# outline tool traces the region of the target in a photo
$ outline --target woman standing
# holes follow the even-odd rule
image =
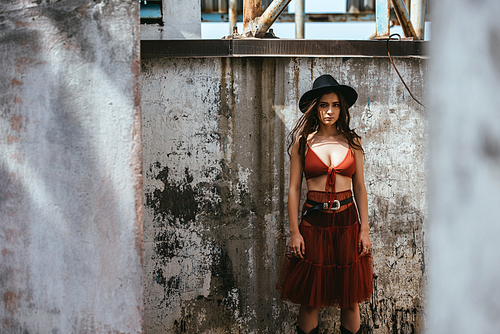
[[[357,101],[357,93],[353,88],[340,84],[330,75],[322,75],[314,81],[313,87],[300,98],[299,107],[303,114],[290,134],[291,162],[288,208],[290,233],[289,249],[277,286],[281,293],[282,299],[301,304],[297,329],[297,333],[318,333],[318,316],[320,307],[337,305],[341,308],[341,334],[358,333],[360,325],[359,303],[370,298],[373,290],[373,272],[368,221],[368,204],[363,172],[363,151],[360,138],[349,126],[350,118],[348,109]],[[303,172],[305,176],[308,190],[307,199],[302,208],[301,221],[299,226],[298,211]]]

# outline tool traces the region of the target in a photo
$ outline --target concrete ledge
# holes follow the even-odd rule
[[[427,41],[409,41],[363,40],[343,41],[331,40],[306,40],[256,39],[223,39],[219,40],[141,40],[141,58],[157,58],[166,57],[170,58],[211,57],[309,57],[313,56],[336,57],[387,57],[387,46],[392,57],[427,57]]]

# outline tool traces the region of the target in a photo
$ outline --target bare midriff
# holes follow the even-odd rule
[[[325,191],[325,183],[326,185],[328,175],[324,174],[307,180],[307,187],[309,191]],[[351,189],[351,178],[347,176],[341,175],[337,173],[336,176],[335,188],[335,192],[339,192]],[[332,190],[331,185],[329,190]]]

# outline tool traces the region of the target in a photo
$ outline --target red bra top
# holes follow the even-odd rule
[[[307,144],[308,149],[305,157],[304,166],[304,171],[306,179],[313,178],[327,173],[327,178],[325,188],[325,192],[330,193],[330,209],[333,205],[333,201],[335,198],[335,188],[336,174],[338,174],[352,178],[352,176],[356,170],[356,161],[352,150],[350,146],[342,162],[336,166],[327,166]]]

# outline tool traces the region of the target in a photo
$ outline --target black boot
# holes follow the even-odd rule
[[[341,333],[342,334],[361,334],[361,328],[355,333],[353,333],[341,325],[340,327]]]
[[[296,328],[297,330],[297,334],[306,334],[308,333],[305,333],[297,324]],[[317,334],[319,333],[319,325],[314,329],[308,334]]]

